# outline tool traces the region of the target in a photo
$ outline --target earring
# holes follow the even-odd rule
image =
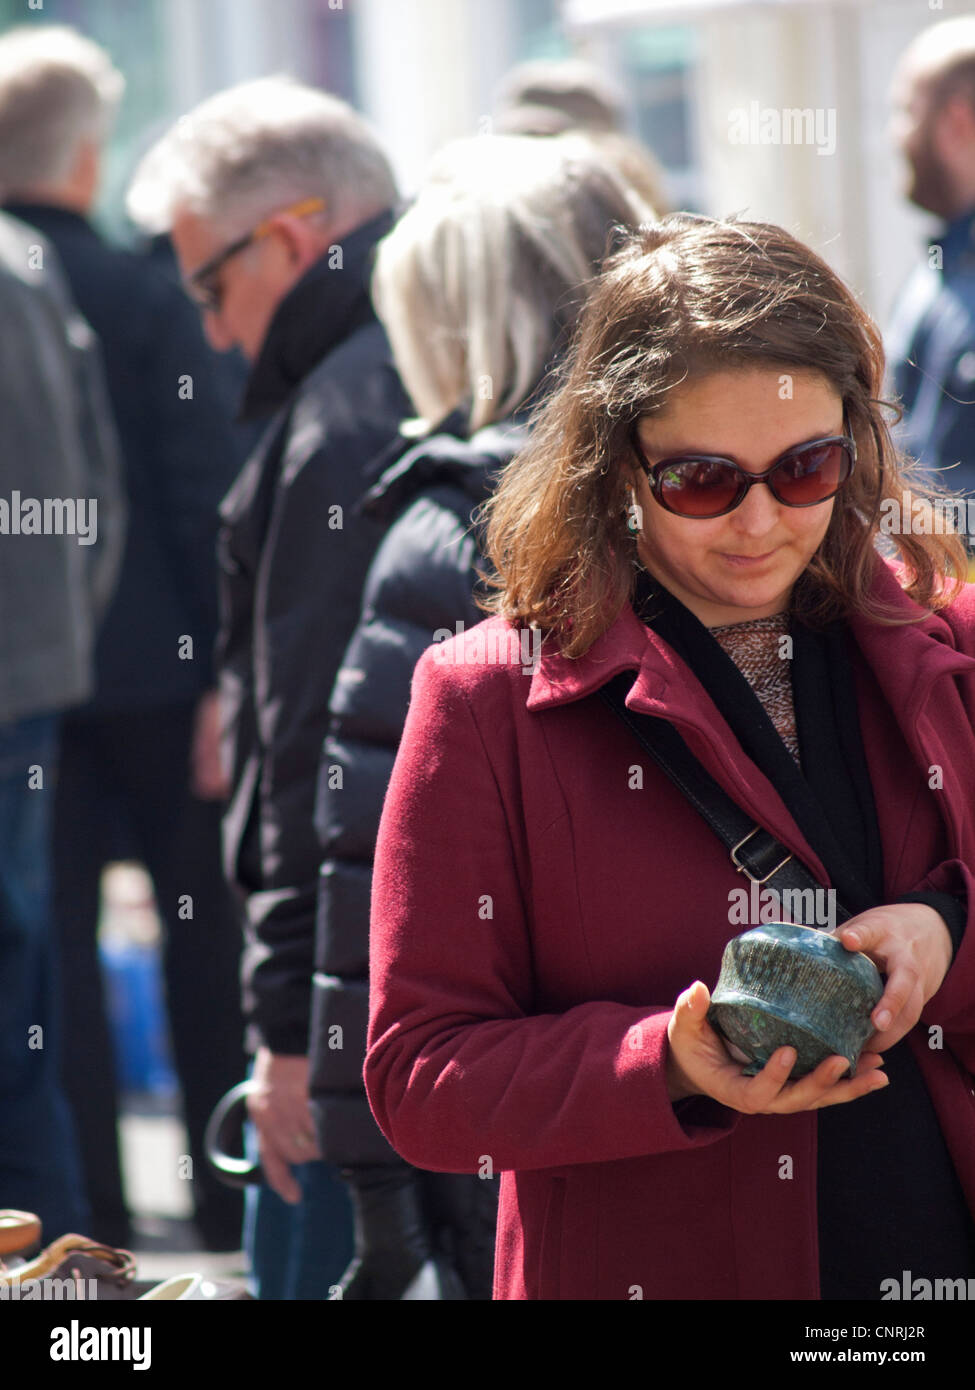
[[[641,528],[642,518],[641,512],[642,510],[636,502],[634,493],[630,491],[630,504],[627,513],[627,520],[626,524],[628,532],[635,537]]]

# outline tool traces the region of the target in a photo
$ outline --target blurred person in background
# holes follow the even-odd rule
[[[0,37],[0,194],[8,211],[42,231],[56,247],[79,307],[101,340],[112,410],[121,445],[129,524],[119,582],[97,641],[95,689],[90,700],[65,718],[55,817],[56,915],[65,975],[72,985],[66,993],[64,1079],[81,1138],[92,1217],[91,1236],[115,1246],[132,1243],[118,1150],[116,1074],[97,951],[101,869],[114,858],[137,857],[151,873],[164,932],[164,961],[169,1021],[188,1134],[196,1224],[207,1247],[229,1250],[241,1245],[241,1198],[218,1183],[205,1162],[202,1139],[209,1112],[244,1066],[237,974],[240,926],[219,865],[219,802],[224,786],[219,766],[212,653],[217,623],[216,535],[219,503],[242,463],[226,400],[195,315],[180,290],[143,258],[106,243],[89,220],[98,189],[103,147],[125,83],[103,50],[68,27],[26,26]]]
[[[620,130],[624,125],[625,94],[600,68],[581,59],[540,59],[524,62],[510,70],[502,80],[498,90],[496,123],[517,122],[523,134],[546,135],[562,133],[567,126],[593,134],[604,134]]]
[[[58,772],[59,728],[64,712],[87,698],[92,689],[95,633],[116,581],[125,530],[117,449],[94,336],[71,303],[50,245],[31,228],[0,214],[0,407],[5,443],[0,455],[0,589],[4,616],[0,629],[0,1205],[37,1213],[49,1238],[88,1229],[90,1218],[76,1133],[59,1075],[62,1034],[56,947],[51,915],[51,827]],[[30,500],[63,503],[65,510],[61,532],[28,530],[20,508]]]
[[[895,389],[906,410],[898,442],[930,470],[940,470],[936,486],[975,495],[975,17],[947,20],[922,32],[902,55],[891,90],[894,104],[893,135],[908,167],[907,195],[911,202],[939,218],[943,224],[932,239],[926,261],[916,269],[898,301],[886,340]]]
[[[475,602],[482,562],[473,513],[525,438],[529,406],[543,396],[616,225],[632,226],[653,214],[585,138],[569,136],[545,141],[511,136],[481,136],[450,145],[438,155],[415,201],[379,247],[372,291],[399,369],[428,435],[387,470],[364,504],[365,513],[390,526],[370,569],[358,626],[343,660],[331,704],[333,721],[323,753],[316,814],[324,858],[319,892],[311,1060],[312,1101],[322,1155],[340,1166],[352,1190],[356,1214],[356,1259],[341,1282],[344,1299],[490,1299],[498,1189],[490,1177],[425,1172],[409,1166],[388,1145],[370,1113],[362,1080],[368,1012],[368,935],[372,859],[383,800],[407,712],[413,667],[428,644],[482,619]]]
[[[574,131],[588,136],[658,217],[669,211],[663,171],[651,150],[625,132],[625,93],[595,65],[579,59],[533,60],[513,67],[499,85],[492,128],[498,134],[547,137]]]
[[[129,191],[129,213],[146,231],[170,233],[189,294],[198,302],[209,341],[221,351],[238,346],[252,365],[244,400],[244,419],[267,421],[266,432],[224,505],[221,544],[223,608],[219,659],[231,794],[224,820],[224,866],[245,907],[247,940],[243,969],[249,1047],[256,1053],[249,1111],[256,1127],[264,1175],[248,1237],[258,1295],[263,1298],[322,1298],[351,1259],[351,1212],[345,1188],[332,1166],[320,1161],[308,1100],[308,1045],[316,888],[320,858],[313,822],[316,774],[336,671],[358,617],[362,585],[382,528],[355,514],[355,503],[378,476],[372,460],[394,442],[408,406],[368,296],[373,247],[392,225],[396,189],[388,162],[367,124],[346,103],[281,76],[244,84],[212,97],[181,120],[146,156]]]

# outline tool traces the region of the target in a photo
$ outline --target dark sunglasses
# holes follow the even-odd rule
[[[229,245],[190,274],[186,279],[186,286],[199,309],[204,312],[219,313],[223,293],[218,274],[229,260],[257,241],[267,236],[270,231],[273,217],[285,214],[301,217],[323,211],[326,203],[320,198],[307,198],[265,219],[252,230]]]
[[[634,421],[630,439],[641,467],[646,474],[655,500],[668,511],[681,516],[711,519],[730,513],[741,504],[752,486],[765,482],[777,501],[790,508],[815,506],[832,498],[853,472],[856,461],[856,443],[850,436],[833,436],[802,443],[787,450],[763,473],[749,473],[729,458],[699,454],[676,456],[651,464],[643,451]]]

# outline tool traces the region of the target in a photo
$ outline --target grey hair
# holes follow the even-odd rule
[[[127,197],[127,209],[137,225],[152,233],[169,231],[177,214],[186,211],[211,222],[234,235],[275,210],[306,197],[321,196],[326,202],[325,216],[332,231],[345,231],[396,202],[396,185],[390,165],[369,125],[346,102],[285,76],[273,76],[237,85],[213,96],[178,121],[146,154],[136,170]]]
[[[560,113],[567,123],[565,130],[572,127],[595,131],[614,131],[622,128],[625,99],[623,92],[606,73],[593,64],[580,59],[530,60],[510,70],[501,83],[496,103],[500,122],[512,122],[520,111],[526,120],[543,112]],[[519,133],[511,124],[506,124],[507,133]],[[537,131],[546,134],[556,133],[553,129]],[[522,133],[537,133],[526,126]]]
[[[549,138],[484,135],[451,143],[439,154],[416,200],[379,245],[372,283],[374,305],[386,328],[400,375],[422,418],[409,429],[437,423],[463,403],[470,403],[470,432],[510,415],[529,395],[572,330],[590,281],[598,272],[614,227],[655,221],[653,212],[585,136],[568,135]]]
[[[100,47],[67,26],[19,26],[0,36],[0,193],[6,197],[63,179],[70,174],[81,144],[87,140],[101,143],[107,135],[125,88],[125,79]]]

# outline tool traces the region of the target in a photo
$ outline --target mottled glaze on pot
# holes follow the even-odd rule
[[[714,990],[707,1021],[750,1060],[745,1074],[752,1075],[763,1067],[777,1048],[790,1044],[798,1054],[790,1076],[797,1078],[806,1075],[830,1055],[846,1056],[852,1077],[864,1044],[874,1030],[869,1016],[881,997],[884,985],[875,965],[864,954],[848,951],[837,938],[815,929],[782,922],[762,925],[732,939],[725,948],[719,980]]]

